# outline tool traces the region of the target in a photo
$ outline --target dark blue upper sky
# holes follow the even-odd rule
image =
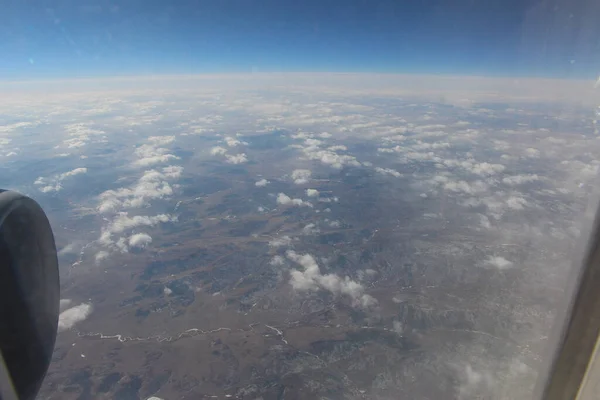
[[[600,49],[600,2],[593,0],[452,0],[379,1],[375,0],[219,0],[179,1],[131,0],[119,1],[97,0],[9,0],[0,13],[0,79],[32,79],[59,76],[93,76],[170,73],[277,71],[350,71],[579,77],[594,78],[599,71]]]

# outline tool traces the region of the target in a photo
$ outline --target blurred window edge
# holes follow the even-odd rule
[[[546,372],[538,378],[537,397],[546,400],[565,400],[569,399],[588,400],[600,398],[600,350],[598,342],[600,330],[600,209],[596,203],[595,215],[588,213],[589,220],[593,222],[587,237],[587,242],[580,243],[579,257],[572,269],[572,277],[564,293],[572,297],[563,303],[563,308],[559,310],[548,348],[555,351],[547,353]]]

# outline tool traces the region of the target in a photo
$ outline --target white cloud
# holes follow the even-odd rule
[[[61,312],[65,310],[69,307],[72,302],[72,300],[68,299],[60,299],[59,305],[59,309]]]
[[[112,212],[124,208],[137,208],[148,205],[150,200],[169,197],[173,194],[173,190],[168,181],[178,178],[182,175],[183,168],[179,166],[168,166],[159,170],[147,170],[132,187],[105,191],[99,195],[100,203],[97,210],[102,213]]]
[[[530,148],[532,147],[525,149],[525,153],[528,157],[533,158],[539,158],[540,154],[540,151],[534,148]]]
[[[76,324],[84,320],[91,314],[92,310],[91,304],[83,303],[79,305],[68,309],[60,313],[59,317],[58,326],[58,331],[61,332],[67,330],[71,328]]]
[[[312,203],[301,200],[303,199],[295,198],[291,198],[283,193],[279,193],[277,197],[277,204],[284,205],[305,206],[313,208],[312,207]]]
[[[479,391],[484,390],[488,392],[494,384],[494,380],[492,376],[489,372],[485,371],[480,372],[473,369],[472,365],[466,365],[464,372],[464,376],[462,384],[459,387],[459,392],[460,398],[468,398]]]
[[[53,176],[55,177],[49,178],[39,177],[34,181],[34,185],[41,186],[39,190],[44,193],[57,192],[63,189],[62,182],[67,178],[87,173],[87,168],[83,167],[84,168],[76,168],[72,170]]]
[[[342,155],[336,153],[335,151],[346,150],[345,146],[332,146],[326,150],[321,148],[322,141],[320,140],[311,138],[305,135],[296,134],[298,135],[293,135],[294,138],[299,139],[304,139],[304,145],[298,145],[302,150],[306,157],[311,160],[317,160],[322,163],[333,167],[339,169],[346,165],[360,166],[360,162],[358,162],[354,156],[342,154]]]
[[[80,148],[86,145],[92,138],[97,136],[104,135],[105,132],[95,129],[90,128],[90,127],[83,123],[79,123],[75,124],[65,125],[66,132],[71,138],[63,140],[63,144],[70,148],[75,149]]]
[[[335,145],[327,148],[327,150],[335,152],[338,151],[347,151],[347,147],[344,145]]]
[[[377,167],[375,167],[375,171],[383,175],[390,175],[396,177],[401,177],[402,175],[401,173],[393,169]]]
[[[172,290],[169,288],[165,286],[163,290],[163,293],[168,296],[172,294]]]
[[[316,234],[320,232],[320,229],[313,223],[308,223],[302,230],[302,234],[307,235],[311,235]]]
[[[288,236],[281,236],[283,237],[273,239],[268,242],[269,246],[274,247],[289,246],[291,243],[291,238]]]
[[[128,212],[121,212],[108,226],[107,231],[114,233],[118,233],[141,226],[153,226],[162,223],[177,221],[176,217],[166,214],[161,214],[154,216],[137,216],[129,217]]]
[[[135,161],[134,165],[142,167],[146,167],[158,164],[169,162],[171,160],[178,159],[180,158],[176,156],[171,154],[163,154],[159,155],[156,155],[145,157]]]
[[[484,228],[489,229],[491,228],[491,224],[489,219],[486,215],[480,214],[479,215],[480,225]]]
[[[138,247],[142,248],[145,247],[152,242],[152,239],[150,235],[143,233],[140,233],[130,236],[128,240],[129,246],[134,247]]]
[[[102,250],[96,253],[94,258],[95,258],[96,265],[97,264],[106,259],[110,256],[110,253],[106,251]]]
[[[485,259],[485,264],[493,266],[501,270],[507,269],[511,268],[514,264],[510,261],[500,256],[490,256],[486,261]]]
[[[225,155],[226,161],[227,163],[234,164],[239,164],[246,163],[248,160],[245,153],[239,153],[241,154],[231,155]]]
[[[324,133],[319,134],[319,137],[324,138],[329,138],[333,136],[331,134],[327,132],[322,132]]]
[[[278,255],[276,255],[270,260],[269,264],[273,266],[281,266],[285,264],[285,260],[282,256]]]
[[[40,188],[39,190],[44,193],[55,192],[62,190],[62,185],[59,183],[57,183],[53,185],[47,185]]]
[[[225,141],[228,147],[234,147],[241,144],[242,143],[238,140],[229,136],[224,138]]]
[[[223,155],[227,153],[227,149],[224,148],[220,146],[216,146],[211,149],[210,152],[211,155]]]
[[[168,153],[168,149],[160,147],[170,143],[174,140],[174,136],[154,136],[147,139],[151,142],[148,144],[143,144],[136,148],[135,155],[139,158],[133,162],[133,166],[146,167],[162,163],[164,163],[180,158],[172,154]]]
[[[77,168],[67,172],[58,175],[58,179],[61,181],[68,177],[87,173],[87,168],[83,167],[84,168]]]
[[[297,169],[293,171],[291,176],[294,181],[295,184],[300,185],[308,183],[309,180],[312,174],[310,170],[304,169]]]
[[[393,326],[392,330],[398,334],[401,335],[403,334],[404,330],[403,324],[399,321],[395,320],[393,322]]]
[[[514,186],[526,183],[529,183],[534,182],[540,180],[540,177],[536,174],[523,174],[519,175],[509,176],[502,179],[502,182],[507,185]]]
[[[149,141],[159,146],[163,146],[171,143],[175,140],[175,136],[152,136],[148,138],[148,142]]]
[[[299,254],[290,249],[286,253],[287,258],[299,264],[303,269],[302,271],[296,270],[291,271],[290,283],[295,290],[304,291],[309,291],[321,289],[326,290],[335,295],[345,295],[351,298],[354,307],[367,308],[376,305],[377,301],[371,296],[364,293],[364,287],[359,283],[352,280],[348,277],[343,278],[334,274],[321,275],[320,269],[313,256],[309,254]]]
[[[510,196],[506,201],[507,206],[511,209],[516,210],[521,210],[528,204],[527,200],[522,197],[518,196]]]
[[[256,182],[255,181],[255,186],[258,187],[264,187],[271,182],[267,181],[269,180],[263,178]]]
[[[113,240],[112,236],[141,226],[154,226],[160,223],[172,222],[177,221],[177,217],[166,214],[161,214],[154,216],[136,216],[130,217],[127,212],[120,212],[108,225],[102,228],[100,236],[97,243],[110,249],[124,252],[128,252],[128,245],[126,240],[123,236],[116,241]],[[109,255],[100,252],[96,254],[96,261],[98,262],[107,257]]]
[[[319,195],[319,191],[315,189],[306,189],[306,195],[309,197],[318,197]]]

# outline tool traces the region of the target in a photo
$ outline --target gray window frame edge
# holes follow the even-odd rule
[[[593,221],[586,243],[583,239],[578,252],[579,258],[573,266],[571,279],[566,286],[566,295],[571,296],[557,313],[556,326],[550,337],[545,371],[540,374],[534,398],[545,400],[598,399],[600,395],[593,386],[598,385],[600,374],[600,360],[595,360],[597,355],[600,329],[600,209],[597,202],[585,215],[586,221]]]

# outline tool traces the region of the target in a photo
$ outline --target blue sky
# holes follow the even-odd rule
[[[315,0],[294,1],[280,0],[215,0],[181,1],[129,0],[119,2],[99,0],[24,1],[14,0],[5,5],[0,16],[0,80],[119,75],[273,71],[304,71],[379,72],[578,77],[593,78],[598,74],[600,47],[598,22],[600,9],[593,0],[570,1],[466,0],[441,1]]]

